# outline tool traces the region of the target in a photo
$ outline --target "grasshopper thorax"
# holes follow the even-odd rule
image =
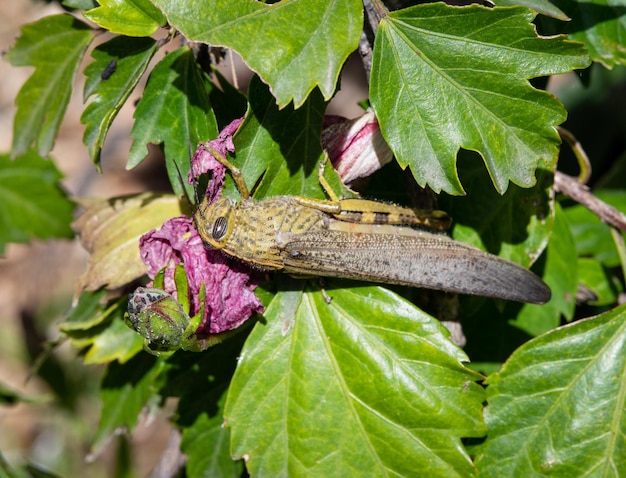
[[[225,198],[221,198],[208,205],[208,199],[205,198],[194,215],[194,223],[203,241],[207,246],[217,250],[224,248],[233,229],[234,215],[234,203],[229,199]]]

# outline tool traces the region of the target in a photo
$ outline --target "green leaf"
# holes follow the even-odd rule
[[[146,37],[152,35],[159,28],[166,24],[165,18],[159,10],[153,6],[149,0],[98,0],[100,6],[96,8],[84,13],[85,17],[113,33],[135,37]]]
[[[617,300],[618,293],[622,291],[619,281],[611,275],[603,265],[594,259],[586,258],[579,258],[578,263],[579,279],[582,285],[589,289],[597,297],[589,301],[590,305],[603,306],[615,304]]]
[[[278,104],[282,107],[293,101],[296,108],[300,107],[316,86],[320,89],[325,99],[329,100],[334,93],[340,71],[349,54],[357,47],[363,23],[362,4],[357,0],[335,0],[320,2],[316,0],[299,0],[285,1],[272,5],[246,0],[219,0],[211,3],[211,8],[202,0],[154,0],[154,4],[164,12],[170,24],[183,33],[188,39],[231,48],[237,51],[252,70],[256,71],[271,88]]]
[[[96,8],[97,4],[96,0],[62,0],[61,4],[66,7],[73,9],[88,10],[86,9]]]
[[[6,57],[13,66],[35,66],[35,71],[21,88],[16,100],[17,110],[13,127],[13,141],[11,157],[15,158],[24,154],[32,145],[41,156],[47,156],[52,147],[71,96],[72,84],[85,50],[93,38],[93,34],[87,25],[68,15],[57,15],[47,17],[23,27],[14,47],[9,50]]]
[[[266,86],[257,79],[252,79],[249,89],[249,107],[244,121],[235,135],[234,140],[237,158],[236,163],[243,173],[249,188],[260,180],[254,195],[256,199],[277,195],[300,195],[308,197],[324,197],[317,178],[317,169],[322,156],[320,138],[325,104],[319,92],[314,92],[300,108],[295,110],[291,105],[279,110]]]
[[[81,293],[76,304],[71,309],[68,314],[66,321],[59,325],[60,330],[67,334],[70,334],[75,331],[87,331],[102,324],[108,317],[111,311],[104,311],[101,305],[107,291],[103,290],[92,292],[89,291]]]
[[[602,222],[597,216],[582,205],[575,205],[564,210],[566,217],[571,226],[579,256],[592,257],[608,267],[615,267],[620,265],[620,260],[608,225]],[[604,191],[594,191],[594,195],[620,211],[626,211],[626,190],[606,190]]]
[[[229,391],[225,412],[226,424],[231,427],[232,454],[245,458],[251,476],[336,476],[338,471],[347,476],[411,476],[418,470],[429,476],[467,476],[473,474],[473,467],[460,442],[461,437],[477,437],[486,433],[482,421],[483,390],[475,383],[479,376],[460,365],[467,357],[446,338],[447,332],[439,323],[389,291],[374,286],[326,290],[333,300],[327,304],[321,292],[302,292],[292,285],[290,290],[278,293],[265,312],[267,323],[258,323],[247,341]]]
[[[59,325],[59,329],[70,338],[74,347],[81,349],[85,352],[84,363],[89,364],[106,363],[116,360],[122,363],[127,361],[141,350],[143,342],[139,336],[132,333],[126,333],[127,328],[123,320],[127,305],[127,300],[121,299],[111,304],[103,305],[103,300],[107,291],[103,289],[96,292],[83,292],[80,296],[78,303],[70,312],[67,320]]]
[[[211,88],[210,84],[196,64],[192,50],[188,47],[182,47],[170,53],[158,63],[151,73],[143,94],[134,114],[135,122],[131,131],[134,141],[128,158],[127,169],[131,169],[138,165],[147,155],[146,145],[150,143],[163,144],[169,178],[175,193],[180,194],[186,189],[189,196],[193,198],[193,187],[187,184],[187,176],[190,166],[190,159],[193,155],[199,142],[204,142],[217,136],[217,123],[208,100]]]
[[[560,328],[527,343],[513,354],[500,373],[488,377],[486,420],[489,426],[489,434],[476,463],[481,477],[526,476],[624,476],[626,472],[626,329],[626,306],[621,306],[608,313]]]
[[[86,292],[82,293],[77,304],[70,312],[67,320],[59,325],[59,329],[70,338],[74,347],[84,349],[88,349],[84,357],[85,364],[95,364],[106,363],[116,360],[122,363],[126,362],[142,349],[143,341],[141,337],[129,330],[124,323],[124,316],[127,306],[127,301],[122,299],[106,306],[102,305],[102,301],[106,293],[105,289],[95,292]]]
[[[223,419],[220,414],[210,418],[206,415],[201,415],[191,427],[184,429],[181,450],[188,458],[185,470],[188,478],[213,477],[229,477],[238,478],[242,476],[243,468],[242,462],[232,460],[229,455],[230,445],[230,436],[229,429],[223,426]]]
[[[59,186],[61,175],[52,162],[44,160],[34,152],[30,151],[15,160],[11,160],[7,154],[0,154],[0,254],[8,242],[27,242],[32,239],[71,238],[73,234],[70,227],[74,206]]]
[[[87,272],[81,277],[79,285],[80,289],[95,290],[105,286],[110,289],[121,287],[145,274],[147,268],[141,259],[139,251],[139,238],[152,229],[159,228],[167,220],[186,212],[184,203],[173,195],[145,193],[140,195],[100,200],[80,200],[87,210],[73,223],[73,228],[80,237],[81,244],[90,253]]]
[[[541,306],[526,303],[511,323],[515,326],[533,336],[537,336],[558,326],[561,322],[561,315],[568,320],[572,319],[576,303],[576,293],[579,283],[578,278],[577,261],[573,260],[576,256],[576,246],[568,223],[559,205],[557,205],[553,231],[547,251],[545,264],[542,278],[550,288],[553,296],[549,302]]]
[[[143,341],[142,337],[135,333],[127,327],[123,320],[124,310],[119,308],[110,324],[106,329],[95,336],[90,348],[84,358],[85,365],[109,363],[115,360],[122,364],[128,361],[143,349]]]
[[[525,188],[535,184],[534,172],[537,167],[550,167],[556,160],[560,140],[554,126],[564,121],[566,114],[561,104],[548,93],[533,88],[526,79],[564,72],[589,65],[589,61],[581,45],[558,38],[538,38],[532,25],[533,13],[525,8],[486,8],[474,5],[460,8],[434,3],[391,12],[380,24],[375,41],[371,78],[370,97],[384,136],[402,167],[409,166],[420,185],[429,185],[433,190],[459,194],[464,192],[456,170],[456,155],[460,147],[481,153],[498,193],[505,192],[510,181]]]
[[[569,21],[569,17],[565,13],[555,6],[548,0],[494,0],[493,3],[497,6],[525,6],[532,9],[541,14],[565,21]]]
[[[537,172],[538,183],[533,188],[510,187],[504,195],[499,195],[491,185],[491,180],[477,156],[464,153],[459,168],[460,177],[468,192],[465,197],[440,196],[438,206],[447,212],[453,219],[452,235],[454,239],[473,245],[494,254],[528,267],[537,259],[548,244],[554,221],[554,200],[551,193],[552,181],[552,172],[542,169]]]
[[[213,347],[202,354],[186,353],[178,352],[168,360],[168,380],[166,388],[162,393],[180,397],[176,424],[183,429],[181,449],[188,458],[185,471],[189,477],[208,477],[227,476],[240,477],[243,470],[243,462],[232,460],[230,450],[230,429],[223,425],[223,410],[226,393],[236,366],[246,334],[240,334],[239,336]]]
[[[90,96],[95,95],[93,99],[85,109],[81,117],[81,122],[86,125],[83,141],[88,148],[90,156],[95,164],[99,166],[101,150],[111,123],[140,80],[157,48],[156,41],[150,38],[131,38],[118,36],[96,47],[91,54],[94,60],[85,70],[86,79],[84,95],[85,102]],[[102,75],[113,61],[117,63],[114,71],[110,76]]]
[[[626,49],[624,45],[624,37],[626,33],[626,5],[621,0],[587,0],[583,1],[561,0],[553,0],[554,4],[560,8],[571,17],[571,21],[557,25],[560,32],[567,33],[570,38],[584,43],[592,60],[600,62],[606,67],[611,68],[618,64],[626,65]]]
[[[157,361],[150,354],[139,354],[124,364],[113,362],[109,365],[106,374],[103,379],[100,392],[102,403],[101,420],[92,445],[92,453],[98,453],[116,430],[122,427],[132,432],[139,418],[141,410],[150,402],[158,399],[157,393],[162,383],[163,376],[161,372],[164,367],[164,361]]]

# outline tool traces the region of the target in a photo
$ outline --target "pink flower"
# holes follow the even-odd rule
[[[148,232],[140,240],[140,250],[142,259],[148,267],[148,275],[153,279],[160,270],[165,268],[164,290],[175,296],[174,270],[178,264],[182,263],[188,280],[191,306],[190,315],[195,315],[201,308],[199,301],[200,292],[203,284],[205,288],[205,309],[203,321],[197,332],[201,335],[210,333],[215,334],[236,328],[249,319],[254,312],[263,312],[263,306],[253,291],[258,284],[258,275],[245,265],[224,255],[220,251],[206,250],[191,218],[181,216],[166,221],[161,229]],[[202,145],[195,152],[189,177],[190,183],[195,183],[201,174],[212,173],[211,180],[207,195],[213,200],[220,196],[226,169],[208,153]],[[208,145],[225,156],[228,151],[234,151],[232,137],[242,120],[236,120],[224,129],[217,140],[211,141]]]
[[[327,151],[330,160],[344,183],[349,185],[357,179],[367,177],[393,159],[393,154],[383,138],[376,117],[372,111],[368,110],[365,114],[352,120],[336,116],[326,116],[321,140],[323,148]]]

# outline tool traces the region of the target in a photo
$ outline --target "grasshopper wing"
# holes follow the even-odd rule
[[[318,275],[404,285],[539,304],[547,302],[551,295],[550,290],[542,280],[531,272],[514,263],[453,240],[446,236],[419,231],[408,228],[384,226],[380,228],[370,226],[362,232],[359,227],[352,225],[349,230],[319,230],[302,233],[279,233],[277,243],[284,265],[284,272],[302,275]]]

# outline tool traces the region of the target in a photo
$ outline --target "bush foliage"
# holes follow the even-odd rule
[[[84,75],[84,143],[96,169],[111,124],[134,90],[147,79],[135,111],[127,167],[132,170],[146,158],[150,142],[161,147],[172,191],[83,203],[85,213],[74,225],[91,255],[88,272],[80,280],[83,292],[60,329],[82,353],[85,365],[107,364],[101,387],[102,416],[90,450],[97,454],[118,429],[134,430],[142,409],[161,405],[170,397],[178,398],[173,424],[181,433],[186,476],[476,476],[626,476],[626,310],[622,304],[626,258],[623,232],[626,207],[624,132],[592,179],[592,194],[556,168],[560,156],[566,170],[572,148],[584,172],[583,149],[558,127],[569,114],[561,100],[544,89],[552,76],[577,71],[574,83],[586,84],[592,102],[602,100],[593,84],[608,76],[599,71],[626,63],[625,8],[606,1],[497,0],[494,5],[453,6],[442,3],[391,2],[344,0],[286,0],[271,4],[247,0],[100,0],[65,1],[68,12],[26,24],[5,57],[14,67],[35,67],[17,96],[12,151],[0,156],[0,244],[72,236],[72,202],[58,187],[60,175],[49,157],[78,75]],[[220,344],[199,353],[184,351],[154,356],[142,350],[143,339],[124,324],[129,284],[147,280],[139,254],[139,238],[171,217],[190,213],[184,198],[198,195],[185,180],[197,144],[213,139],[236,118],[245,118],[233,138],[236,163],[256,199],[283,194],[324,199],[317,175],[326,106],[341,85],[342,67],[358,49],[369,73],[369,103],[396,161],[372,176],[363,195],[408,204],[407,178],[437,194],[436,204],[453,218],[452,237],[533,269],[552,289],[552,299],[543,306],[338,280],[295,279],[275,273],[255,290],[265,310]],[[244,96],[214,68],[222,51],[236,51],[255,74]],[[571,101],[569,126],[584,123],[583,100]],[[462,326],[463,349],[456,345],[439,319]],[[227,178],[224,195],[238,198],[232,179]],[[186,278],[178,272],[179,296],[187,291]],[[603,159],[589,148],[592,166]]]

